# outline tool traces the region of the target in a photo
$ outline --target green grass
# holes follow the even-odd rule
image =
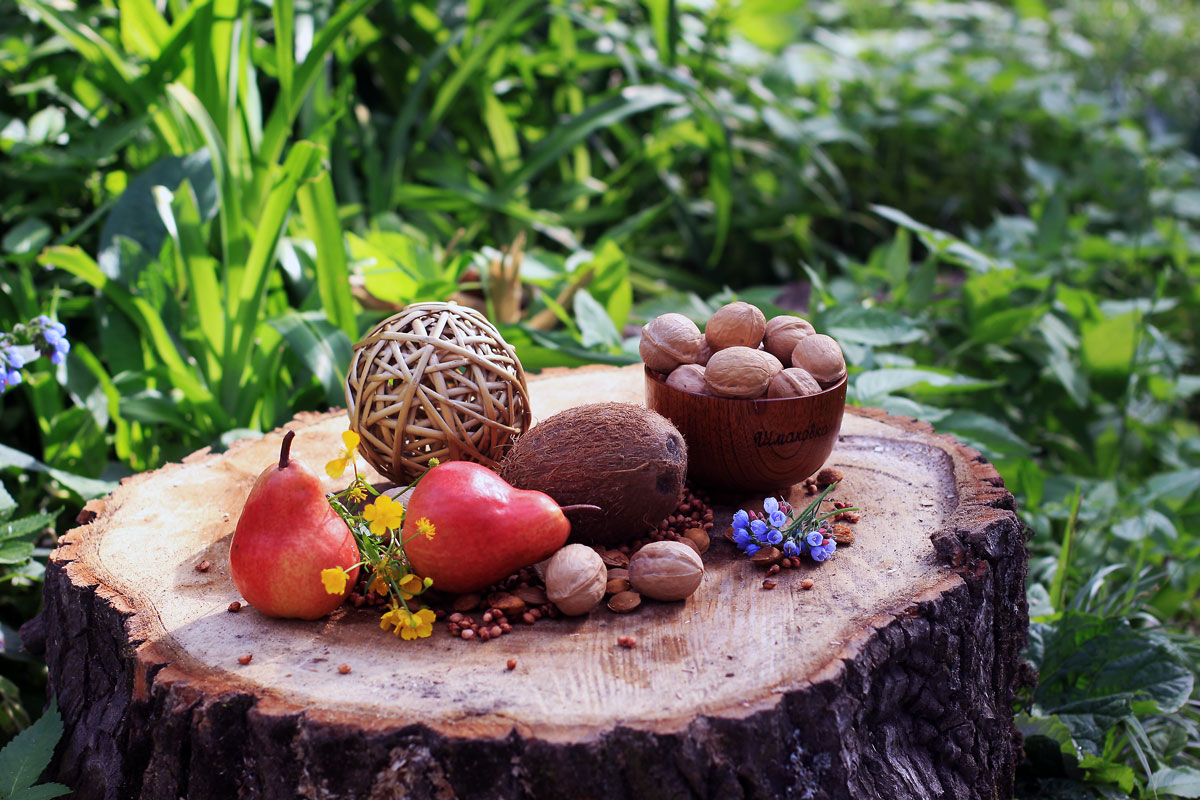
[[[735,295],[774,311],[794,303],[842,343],[851,366],[850,400],[921,418],[977,447],[997,464],[1030,529],[1031,660],[1044,677],[1017,709],[1028,747],[1018,786],[1022,797],[1200,796],[1195,700],[1200,540],[1200,383],[1196,321],[1200,297],[1200,11],[1190,4],[1022,0],[1015,2],[620,3],[571,0],[445,4],[360,0],[331,6],[234,0],[99,3],[23,0],[0,9],[0,289],[0,329],[47,311],[66,323],[75,346],[64,369],[38,362],[0,402],[0,514],[15,526],[0,546],[0,627],[4,637],[37,610],[41,560],[86,499],[122,476],[277,425],[297,412],[338,404],[351,341],[392,307],[419,299],[473,298],[487,309],[529,368],[635,359],[637,323],[671,309],[700,318]],[[0,741],[28,723],[41,703],[42,664],[0,651]]]

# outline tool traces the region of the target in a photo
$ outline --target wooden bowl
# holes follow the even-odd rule
[[[647,406],[671,420],[685,438],[688,450],[688,478],[693,482],[718,490],[771,491],[794,485],[815,473],[827,460],[837,440],[845,407],[847,379],[817,394],[801,397],[751,400],[710,396],[678,390],[664,383],[666,378],[646,368],[645,376]]]

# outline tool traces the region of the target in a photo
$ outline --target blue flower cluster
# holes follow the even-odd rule
[[[798,557],[806,554],[815,561],[822,562],[828,559],[836,550],[836,543],[829,537],[827,528],[818,527],[806,532],[802,530],[803,526],[791,518],[793,510],[787,503],[782,503],[773,497],[764,498],[762,515],[738,509],[733,518],[733,542],[750,557],[766,546],[778,546],[786,557]]]
[[[0,393],[22,382],[21,369],[40,356],[47,356],[54,365],[61,364],[70,349],[70,343],[66,337],[66,328],[61,323],[53,321],[45,314],[32,319],[28,325],[16,325],[11,333],[0,334]]]

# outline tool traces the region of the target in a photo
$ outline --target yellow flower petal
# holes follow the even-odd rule
[[[341,437],[348,453],[352,453],[358,446],[361,440],[359,435],[353,431],[348,430],[342,433]]]
[[[433,523],[426,517],[422,517],[417,522],[417,528],[419,533],[424,535],[428,539],[432,540],[436,533],[436,529]]]
[[[328,594],[344,594],[348,578],[347,572],[340,568],[331,568],[329,569],[322,569],[320,577]]]
[[[347,465],[347,459],[343,458],[338,458],[330,461],[325,465],[325,470],[329,477],[335,479],[341,477],[345,470]]]

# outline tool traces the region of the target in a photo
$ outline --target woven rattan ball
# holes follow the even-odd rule
[[[400,484],[408,483],[427,469],[430,459],[474,461],[492,467],[514,439],[529,426],[531,417],[524,371],[512,347],[504,341],[497,329],[481,314],[471,308],[450,303],[430,302],[414,304],[381,323],[356,345],[345,389],[351,429],[360,435],[359,453],[381,474]]]

